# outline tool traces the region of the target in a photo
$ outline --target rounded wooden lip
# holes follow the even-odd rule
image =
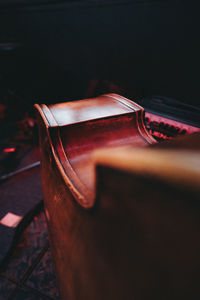
[[[130,172],[143,175],[152,176],[163,179],[163,180],[183,186],[191,187],[200,190],[200,153],[197,151],[187,151],[171,150],[157,149],[143,148],[137,149],[123,148],[119,148],[111,151],[109,149],[105,149],[94,151],[93,158],[95,165],[100,165]]]
[[[70,164],[65,154],[64,148],[60,146],[60,151],[59,155],[55,150],[51,135],[49,129],[54,128],[53,130],[57,130],[56,135],[60,145],[62,146],[62,142],[60,138],[59,129],[60,126],[57,121],[52,111],[44,104],[39,105],[35,103],[35,107],[39,113],[41,117],[46,128],[49,141],[51,148],[55,161],[60,173],[71,192],[79,204],[83,207],[88,209],[93,207],[95,202],[96,197],[95,192],[90,192],[80,180],[80,179]],[[142,138],[146,140],[147,143],[152,144],[156,142],[147,132],[143,122],[143,115],[144,109],[132,101],[127,99],[122,96],[115,94],[108,94],[100,96],[102,97],[115,100],[127,108],[127,113],[123,112],[122,115],[130,113],[130,109],[137,114],[136,115],[138,130]],[[99,118],[94,117],[94,121],[95,120],[103,118],[101,115]],[[65,157],[64,161],[61,160],[61,157]],[[85,100],[79,100],[78,103]],[[66,126],[71,125],[67,124]],[[69,175],[67,172],[68,169]]]
[[[88,198],[93,199],[88,201],[86,195],[82,193],[75,187],[70,178],[67,174],[63,165],[62,164],[58,155],[54,148],[53,142],[50,134],[49,129],[51,127],[59,128],[59,126],[50,126],[54,116],[50,116],[52,119],[50,119],[50,125],[48,119],[47,121],[47,117],[44,111],[48,107],[45,105],[41,105],[35,104],[35,107],[38,111],[43,121],[46,128],[51,150],[56,164],[61,175],[65,183],[79,204],[85,208],[89,208],[93,206],[94,198],[94,197],[89,196],[91,197]],[[76,182],[80,182],[80,181],[79,177],[75,174],[74,173]],[[58,132],[57,137],[60,143],[60,137]],[[65,162],[68,163],[68,162],[69,161]],[[67,166],[70,167],[70,166],[71,165]],[[62,150],[63,152],[63,147]]]
[[[131,101],[119,95],[115,94],[106,94],[95,98],[84,99],[70,102],[66,102],[49,105],[42,104],[40,105],[36,104],[35,106],[38,110],[38,106],[42,107],[43,112],[50,127],[59,126],[65,126],[85,122],[98,119],[107,118],[114,116],[127,114],[133,112],[143,111],[143,108]]]

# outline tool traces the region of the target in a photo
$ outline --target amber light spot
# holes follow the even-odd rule
[[[5,148],[3,151],[6,153],[11,153],[16,151],[16,148],[12,147],[14,148]]]

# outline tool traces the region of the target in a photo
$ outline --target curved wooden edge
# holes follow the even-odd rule
[[[79,204],[83,207],[88,209],[93,207],[96,200],[96,195],[88,190],[84,184],[83,184],[68,160],[61,140],[59,127],[58,123],[50,109],[46,105],[42,104],[41,105],[35,104],[35,107],[39,114],[42,120],[40,126],[45,126],[50,146],[55,162],[64,181],[68,187],[74,197]],[[143,120],[144,109],[137,104],[119,95],[115,94],[108,94],[106,95],[102,95],[114,99],[131,109],[136,113],[136,118],[138,131],[140,135],[147,143],[152,144],[157,143],[152,136],[150,136],[145,127]],[[58,146],[56,151],[54,143],[56,142]],[[53,140],[52,139],[52,130],[54,131]],[[68,173],[65,173],[67,169]]]
[[[161,179],[170,183],[178,185],[182,187],[186,187],[194,189],[200,191],[200,151],[187,151],[189,150],[182,151],[159,149],[144,148],[136,149],[131,149],[129,148],[125,149],[119,148],[111,151],[108,149],[104,149],[94,152],[93,157],[94,162],[96,166],[99,165],[121,170],[133,173],[142,175]]]
[[[136,118],[137,116],[137,123],[140,134],[149,144],[154,144],[158,142],[150,135],[145,126],[144,122],[144,118],[145,112],[143,107],[142,107],[138,104],[120,95],[116,94],[108,94],[107,97],[112,97],[114,98],[125,105],[136,111],[137,111]]]
[[[70,179],[70,177],[66,175],[65,169],[60,160],[54,148],[53,142],[48,128],[52,127],[47,121],[47,119],[43,109],[45,109],[45,112],[48,113],[48,108],[46,105],[42,105],[34,104],[35,107],[43,121],[46,128],[46,131],[50,145],[51,150],[56,164],[62,177],[72,194],[75,198],[79,204],[85,208],[89,208],[93,206],[94,199],[94,195],[89,195],[89,200],[88,198],[88,194],[84,193],[80,193],[78,189],[76,189],[73,183]],[[75,177],[74,180],[77,180],[78,184],[80,182],[79,178],[74,172],[69,162],[67,161],[64,163],[67,164],[67,168],[71,170],[71,173],[74,173],[73,176]],[[60,144],[60,136],[58,131],[57,134],[58,141]],[[62,145],[61,146],[61,152],[64,151]],[[54,125],[58,130],[58,126],[55,125],[55,122]]]

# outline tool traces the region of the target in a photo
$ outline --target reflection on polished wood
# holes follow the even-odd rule
[[[183,151],[178,161],[177,144],[172,141],[165,146],[156,144],[146,131],[143,122],[143,108],[119,95],[109,94],[97,98],[47,106],[36,105],[39,122],[41,153],[41,170],[46,213],[50,236],[51,245],[61,298],[73,300],[132,299],[187,299],[188,295],[193,296],[198,293],[198,269],[200,265],[199,242],[200,219],[199,214],[199,169],[198,162],[200,135],[190,137],[190,145],[195,145],[194,149]],[[185,144],[181,139],[182,148]],[[158,157],[159,164],[155,162]],[[185,165],[181,167],[183,160]]]
[[[68,186],[78,202],[85,207],[92,207],[94,203],[95,193],[95,178],[94,165],[91,159],[91,154],[96,150],[105,147],[109,148],[127,146],[141,147],[155,142],[146,130],[143,121],[143,108],[129,100],[121,96],[113,94],[109,94],[96,98],[58,104],[47,106],[46,105],[36,106],[42,120],[40,123],[44,127],[42,139],[42,150],[49,142],[53,157],[65,182]],[[44,139],[48,137],[48,141]]]
[[[124,276],[124,292],[116,299],[149,299],[153,300],[166,299],[174,300],[181,299],[200,299],[199,280],[200,256],[200,242],[199,238],[200,232],[200,132],[173,140],[141,149],[125,149],[111,151],[107,149],[101,150],[95,153],[93,158],[97,167],[98,184],[97,188],[100,207],[104,208],[112,221],[112,232],[107,234],[111,239],[109,246],[115,257],[111,259],[112,268],[116,264],[118,269]]]
[[[124,274],[115,275],[115,267],[110,265],[109,260],[114,254],[111,247],[108,254],[104,253],[112,240],[106,233],[111,234],[115,226],[112,219],[107,213],[107,209],[100,208],[96,198],[95,173],[95,166],[91,157],[94,151],[103,148],[128,147],[143,147],[155,143],[154,139],[149,135],[145,129],[143,121],[143,108],[129,100],[113,93],[96,98],[58,104],[48,106],[44,105],[36,105],[38,113],[40,135],[41,157],[41,166],[43,189],[51,243],[54,256],[56,271],[62,299],[111,299],[112,294],[119,300],[118,289],[114,293],[115,285]],[[125,285],[121,281],[119,288]],[[113,233],[116,237],[117,232]]]
[[[101,165],[123,170],[126,172],[133,172],[142,175],[150,176],[154,178],[158,178],[182,188],[187,188],[191,189],[195,192],[200,192],[200,133],[197,133],[182,137],[181,136],[173,140],[167,141],[163,143],[153,145],[142,149],[126,148],[114,149],[111,151],[108,149],[99,150],[94,152],[93,159],[96,165]]]

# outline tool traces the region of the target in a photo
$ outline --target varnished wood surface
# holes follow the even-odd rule
[[[189,135],[184,137],[180,137],[173,140],[154,145],[144,149],[123,148],[115,149],[112,152],[108,149],[103,149],[94,153],[93,158],[96,165],[102,165],[138,174],[162,179],[175,185],[178,185],[183,188],[183,186],[192,189],[200,191],[200,132],[195,134]]]
[[[142,110],[129,112],[100,119],[87,120],[58,127],[56,123],[49,125],[47,116],[38,106],[42,166],[41,170],[46,213],[56,272],[60,291],[61,299],[80,300],[94,300],[111,299],[115,300],[134,299],[138,300],[183,299],[200,299],[199,287],[200,245],[199,240],[200,224],[199,217],[200,209],[198,184],[199,169],[192,159],[198,158],[199,148],[183,150],[181,158],[177,160],[178,151],[170,150],[176,142],[169,143],[168,150],[156,149],[156,146],[144,147],[149,145],[150,140],[142,124]],[[182,184],[177,180],[171,180],[171,175],[175,179],[178,174],[190,177],[195,174],[197,186]],[[90,195],[85,195],[93,189],[85,182],[91,178],[90,171],[96,178],[96,183],[93,187],[96,201],[91,201]],[[190,137],[190,145],[199,145],[199,134],[194,139]],[[75,171],[85,191],[78,185],[72,171]],[[181,161],[185,161],[184,174],[181,174]],[[192,162],[194,172],[188,172],[189,162]],[[74,191],[74,187],[83,196],[80,200]],[[135,145],[144,148],[132,150],[135,139]],[[93,172],[87,163],[92,160]],[[156,158],[161,162],[161,166],[155,164]],[[159,176],[159,172],[165,174],[168,170],[167,176]],[[78,159],[83,160],[83,170]],[[197,155],[188,157],[188,153]],[[70,181],[66,180],[66,173]],[[174,177],[173,170],[177,172]]]
[[[95,167],[91,156],[94,151],[106,147],[111,149],[117,146],[143,147],[155,142],[146,132],[143,121],[143,109],[129,100],[114,94],[92,99],[55,105],[48,107],[44,105],[36,106],[38,113],[41,153],[41,171],[46,214],[48,222],[51,243],[58,282],[62,299],[122,299],[125,280],[124,274],[115,274],[117,265],[113,265],[112,258],[113,254],[116,256],[111,246],[113,238],[118,233],[114,231],[113,219],[101,205],[101,201],[97,203],[95,183]],[[110,253],[105,256],[107,249]],[[91,115],[92,110],[96,113]]]
[[[93,205],[95,196],[95,180],[94,165],[90,155],[96,150],[105,147],[112,148],[118,146],[129,146],[140,147],[155,143],[154,139],[146,131],[143,121],[143,108],[131,101],[121,96],[114,94],[110,94],[96,98],[58,104],[47,106],[46,105],[36,106],[46,127],[48,140],[51,145],[52,152],[62,175],[78,202],[85,206],[90,207]]]
[[[200,132],[142,149],[117,149],[111,153],[108,148],[97,152],[93,156],[96,166],[98,182],[98,199],[103,207],[109,210],[111,216],[117,216],[112,233],[118,229],[117,237],[108,247],[115,249],[117,244],[119,248],[118,257],[115,262],[126,277],[124,296],[119,297],[127,299],[200,299],[199,283],[200,247],[199,235],[200,230]],[[123,263],[120,259],[121,254],[123,258]]]
[[[112,242],[108,246],[107,252],[113,252],[110,265],[113,269],[117,264],[117,269],[124,277],[123,293],[116,299],[150,299],[154,300],[165,299],[169,300],[184,299],[197,299],[200,297],[199,284],[199,276],[200,256],[199,252],[200,246],[199,238],[200,228],[200,218],[199,185],[191,186],[182,182],[172,181],[165,177],[159,176],[155,176],[155,174],[144,169],[144,172],[138,172],[136,167],[134,171],[129,169],[99,163],[97,168],[98,184],[98,199],[101,205],[112,220],[110,236]],[[161,164],[160,172],[164,171]],[[177,157],[173,157],[174,162]],[[110,258],[107,259],[109,264]]]

